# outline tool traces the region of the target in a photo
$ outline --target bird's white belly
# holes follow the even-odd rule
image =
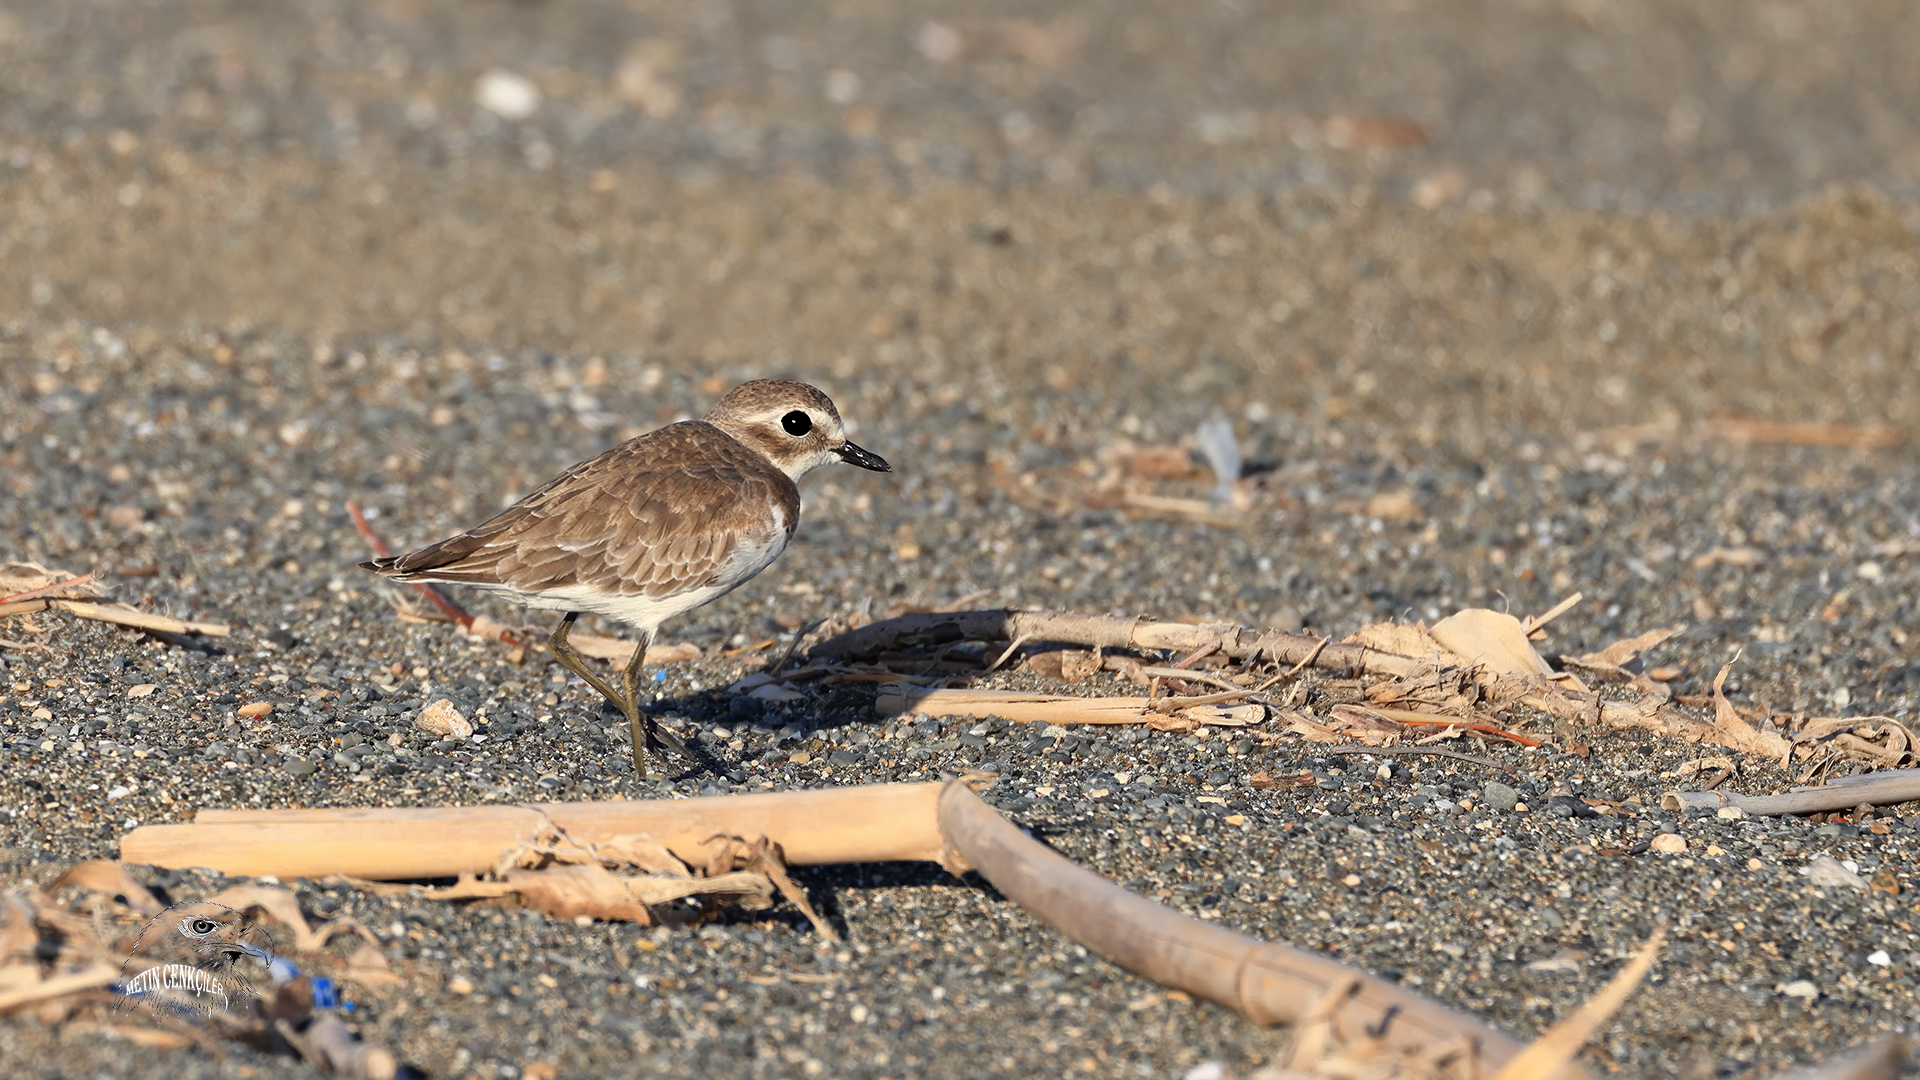
[[[709,584],[661,596],[618,592],[582,585],[563,586],[531,592],[503,589],[517,601],[529,607],[596,614],[651,632],[669,619],[717,599],[760,573],[782,553],[789,537],[785,527],[777,527],[762,544],[743,543]]]

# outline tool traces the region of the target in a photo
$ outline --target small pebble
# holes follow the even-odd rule
[[[1827,855],[1815,855],[1809,860],[1806,870],[1810,883],[1818,887],[1829,888],[1837,887],[1860,890],[1869,889],[1869,883],[1840,862]]]
[[[444,698],[435,701],[426,707],[415,719],[415,727],[419,730],[463,740],[471,737],[474,733],[474,726],[449,700]]]

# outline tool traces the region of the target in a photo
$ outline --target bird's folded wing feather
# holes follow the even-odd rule
[[[579,585],[598,586],[617,593],[657,596],[716,583],[747,550],[761,550],[792,530],[797,518],[797,493],[784,475],[766,466],[730,441],[719,453],[661,455],[656,445],[638,461],[635,442],[622,445],[571,469],[525,499],[468,532],[396,560],[389,573],[418,580],[499,583],[530,591]]]

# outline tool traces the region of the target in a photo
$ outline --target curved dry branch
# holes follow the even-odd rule
[[[1146,977],[1221,1004],[1260,1024],[1297,1024],[1313,1019],[1331,1022],[1336,1037],[1359,1044],[1382,1039],[1391,1050],[1422,1054],[1453,1043],[1464,1050],[1444,1071],[1460,1078],[1485,1076],[1518,1055],[1520,1043],[1470,1017],[1333,960],[1283,944],[1264,942],[1181,914],[1118,886],[1046,848],[1002,817],[961,782],[944,789],[937,806],[942,834],[958,853],[1001,892],[1072,939],[1117,964]],[[1586,1075],[1575,1065],[1558,1074],[1568,1080]]]

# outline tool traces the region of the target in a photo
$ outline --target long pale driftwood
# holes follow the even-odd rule
[[[647,834],[688,863],[705,864],[708,840],[716,835],[765,836],[781,843],[788,865],[901,860],[943,861],[943,848],[933,809],[941,785],[928,783],[652,801],[429,808],[351,808],[248,811],[201,810],[192,824],[142,826],[121,839],[123,861],[178,868],[205,867],[231,874],[322,877],[332,873],[384,881],[491,871],[504,852],[551,837],[556,828],[578,843],[599,843],[626,834]]]
[[[1848,778],[1831,784],[1771,795],[1751,796],[1722,791],[1670,791],[1660,797],[1663,808],[1675,811],[1694,808],[1716,809],[1731,806],[1756,816],[1768,816],[1852,810],[1861,805],[1891,805],[1920,799],[1920,769],[1907,769]]]
[[[1143,697],[1088,698],[981,689],[934,689],[905,685],[891,685],[876,697],[875,714],[884,718],[905,714],[925,714],[933,716],[996,717],[1023,723],[1121,725],[1150,723],[1175,713],[1198,724],[1237,727],[1258,721],[1265,714],[1262,706],[1195,701],[1181,709],[1176,698],[1151,700]],[[1155,704],[1167,707],[1167,711],[1156,711]]]
[[[969,611],[917,613],[880,621],[836,636],[811,648],[809,657],[869,657],[891,650],[968,641],[1026,641],[1031,644],[1060,643],[1086,647],[1190,652],[1205,646],[1217,646],[1226,657],[1238,660],[1262,659],[1283,664],[1310,663],[1322,669],[1346,669],[1398,676],[1410,674],[1421,662],[1359,645],[1326,642],[1323,638],[1281,631],[1257,631],[1231,623],[1192,624],[1155,622],[1141,618],[1064,612],[994,609]]]
[[[939,800],[940,829],[956,851],[1002,893],[1083,946],[1136,973],[1221,1004],[1260,1024],[1297,1024],[1311,1017],[1330,1016],[1340,1037],[1360,1044],[1382,1037],[1393,1050],[1419,1053],[1458,1043],[1462,1050],[1444,1069],[1449,1076],[1483,1077],[1521,1052],[1521,1044],[1473,1018],[1330,959],[1282,944],[1261,941],[1182,914],[1128,891],[1075,864],[1037,842],[1001,816],[964,785],[951,784]],[[1575,1065],[1558,1074],[1566,1080],[1586,1075]]]
[[[1338,1035],[1360,1042],[1379,1036],[1396,1049],[1444,1055],[1443,1071],[1462,1080],[1487,1074],[1518,1052],[1518,1043],[1471,1018],[1311,952],[1249,938],[1185,916],[1107,882],[1038,844],[981,801],[963,781],[670,801],[403,809],[204,810],[191,825],[146,826],[122,838],[123,860],[173,867],[209,867],[233,874],[323,877],[332,874],[378,879],[441,877],[493,869],[503,853],[562,829],[575,842],[600,843],[622,834],[647,833],[683,858],[705,860],[714,834],[765,835],[783,845],[789,863],[921,860],[939,862],[957,873],[976,866],[999,890],[1076,940],[1137,973],[1231,1007],[1259,1024],[1296,1023],[1311,1017],[1331,1017]]]

